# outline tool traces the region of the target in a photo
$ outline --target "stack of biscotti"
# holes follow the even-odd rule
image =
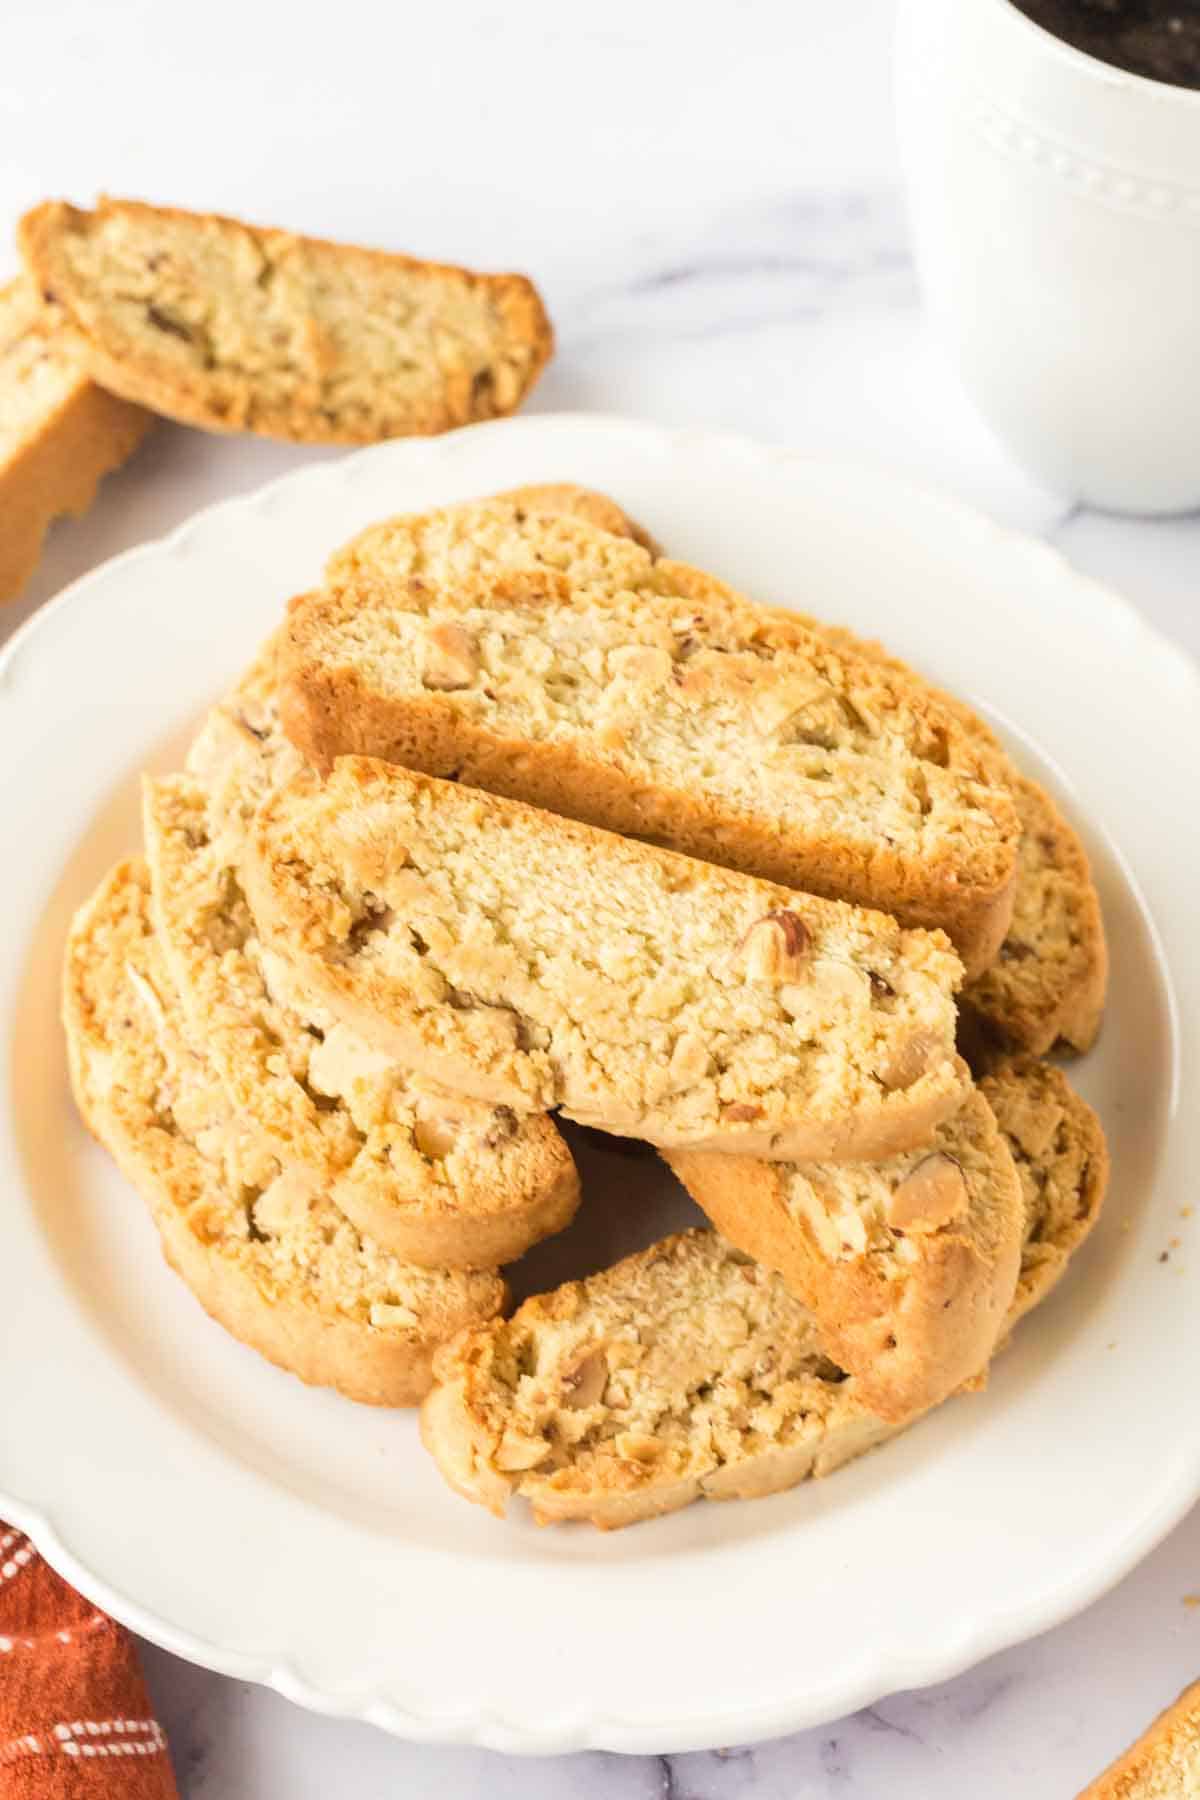
[[[570,1222],[579,1201],[578,1175],[564,1141],[547,1115],[445,1090],[416,1064],[382,1054],[293,984],[285,963],[262,941],[242,889],[242,852],[262,798],[305,766],[277,725],[273,639],[206,720],[191,749],[186,772],[145,782],[145,858],[115,868],[76,917],[66,951],[64,1010],[73,1083],[84,1119],[142,1191],[167,1256],[209,1312],[234,1335],[310,1383],[332,1386],[356,1401],[412,1405],[430,1386],[432,1351],[460,1327],[493,1317],[508,1295],[497,1269]],[[562,483],[529,494],[540,508],[581,511],[607,525],[622,518],[604,498]]]
[[[848,1373],[829,1353],[827,1334],[784,1279],[710,1231],[696,1231],[666,1240],[596,1276],[527,1301],[512,1318],[465,1331],[435,1356],[435,1384],[422,1409],[422,1437],[450,1486],[499,1515],[513,1496],[528,1500],[539,1523],[584,1519],[606,1530],[673,1511],[695,1500],[761,1497],[833,1471],[902,1430],[917,1414],[883,1415],[861,1373]],[[1019,1159],[1026,1202],[1018,1291],[1003,1320],[1003,1336],[1047,1295],[1097,1218],[1108,1170],[1099,1122],[1056,1070],[1033,1063],[1007,1075],[991,1096],[1000,1128]]]
[[[400,1001],[432,954],[410,901],[429,854],[419,814],[467,810],[466,839],[494,842],[501,810],[380,771],[378,758],[444,777],[814,893],[876,907],[914,926],[944,928],[968,967],[970,1017],[987,1023],[990,1064],[1006,1051],[1088,1046],[1097,1026],[1105,979],[1104,938],[1085,854],[1048,796],[1017,771],[983,721],[879,649],[807,619],[755,607],[709,575],[662,558],[637,530],[504,497],[373,526],[331,560],[324,588],[295,602],[278,645],[279,714],[295,747],[330,779],[278,804],[303,844],[263,816],[257,905],[294,947],[330,1005],[401,1046],[416,1031],[454,1085],[533,1066],[507,1040],[461,1049],[463,1021],[407,1017]],[[747,1118],[743,1136],[664,1118],[660,1099],[574,1094],[561,1014],[578,1030],[578,1010],[565,988],[549,1021],[521,1001],[521,945],[546,937],[545,921],[528,917],[514,936],[512,896],[498,892],[506,958],[493,971],[531,1051],[545,1050],[555,1077],[545,1101],[593,1124],[654,1140],[716,1225],[743,1250],[778,1270],[819,1321],[824,1344],[883,1416],[896,1421],[937,1402],[984,1370],[1015,1298],[1024,1210],[1018,1170],[984,1093],[965,1089],[906,1142],[848,1129],[817,1144],[814,1090],[786,1077],[807,1129]],[[828,983],[854,993],[853,959],[817,943],[802,901],[767,903],[761,920],[738,934],[745,996],[773,984],[814,1041],[829,1043]],[[656,1082],[669,1081],[680,1037],[707,1036],[713,1054],[689,1073],[689,1105],[707,1074],[730,1067],[715,1025],[639,1012],[636,1029]],[[571,889],[600,864],[563,819],[551,857]],[[524,913],[546,892],[518,819],[498,826],[531,878]],[[389,835],[423,844],[394,888],[377,851]],[[672,914],[666,936],[715,972],[717,949]],[[487,957],[486,924],[462,969],[438,969],[461,992]],[[388,829],[358,844],[353,821],[360,812],[388,818]],[[620,902],[609,907],[650,945],[641,920]],[[867,981],[885,1008],[887,976],[878,967]],[[578,918],[573,937],[604,932],[599,920]],[[279,866],[298,893],[270,885]],[[901,1056],[922,1059],[920,1031]],[[871,1071],[886,1091],[898,1072]]]
[[[606,497],[559,485],[386,521],[334,555],[324,588],[302,598],[193,743],[186,773],[146,784],[147,917],[158,968],[147,1031],[182,1047],[234,1124],[220,1136],[174,1121],[199,1155],[227,1158],[209,1184],[232,1193],[227,1131],[286,1176],[289,1230],[307,1243],[315,1207],[374,1269],[381,1256],[452,1286],[424,1304],[400,1299],[424,1356],[404,1398],[440,1371],[424,1434],[453,1484],[494,1506],[509,1490],[529,1494],[539,1515],[621,1523],[707,1493],[763,1493],[836,1466],[964,1387],[978,1386],[1012,1323],[1047,1290],[1096,1216],[1105,1178],[1103,1137],[1089,1112],[1046,1064],[1001,1060],[977,1089],[955,1043],[964,964],[979,995],[1018,929],[1031,936],[1024,1003],[999,981],[992,1011],[1019,1043],[1021,1022],[1074,1019],[1077,1044],[1103,984],[1101,935],[1085,975],[1027,922],[1043,920],[1044,817],[986,726],[873,646],[749,602],[710,576],[671,561]],[[578,1185],[550,1114],[655,1145],[723,1235],[695,1233],[527,1306],[505,1326],[496,1269],[571,1217]],[[295,1286],[317,1310],[338,1292],[288,1241]],[[253,1245],[273,1238],[278,1207],[244,1206]],[[452,1293],[476,1314],[449,1323]],[[280,1355],[308,1379],[339,1379]],[[238,1334],[277,1355],[258,1326]]]
[[[524,276],[490,275],[249,225],[235,220],[106,198],[92,212],[49,201],[26,214],[17,231],[25,275],[0,293],[0,600],[18,591],[36,563],[45,528],[59,514],[80,512],[90,503],[99,477],[125,459],[156,414],[210,431],[251,431],[300,442],[365,443],[399,435],[428,434],[513,412],[530,390],[553,350],[553,333],[537,290]]]
[[[861,901],[948,930],[967,966],[966,1006],[994,1055],[1089,1049],[1102,1012],[1108,965],[1100,911],[1084,848],[1048,793],[1015,768],[984,721],[876,645],[802,615],[749,606],[712,577],[657,556],[636,527],[585,514],[547,516],[515,495],[469,507],[394,519],[367,530],[330,560],[325,588],[294,603],[280,648],[282,707],[289,736],[320,767],[346,751],[381,756],[461,779],[810,890]],[[813,655],[813,636],[835,654]],[[851,793],[860,816],[844,816]]]

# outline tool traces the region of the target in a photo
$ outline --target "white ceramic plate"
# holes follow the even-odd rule
[[[1200,766],[1200,691],[1195,670],[1115,596],[1073,574],[1055,554],[889,476],[738,442],[583,415],[493,424],[431,443],[395,444],[305,470],[96,571],[32,620],[0,664],[1,1017],[4,1045],[0,1183],[0,1513],[29,1529],[52,1562],[98,1603],[169,1649],[322,1710],[365,1718],[414,1739],[473,1741],[508,1750],[676,1750],[745,1740],[827,1720],[899,1687],[932,1682],[1066,1617],[1096,1597],[1144,1555],[1200,1493],[1200,1419],[1185,1372],[1200,1367],[1200,1311],[1195,1304],[1196,1035],[1200,1012],[1194,783]],[[758,1504],[708,1505],[623,1533],[533,1529],[519,1505],[504,1524],[452,1497],[418,1446],[415,1421],[307,1390],[222,1335],[160,1261],[148,1217],[73,1115],[56,1017],[57,970],[67,918],[113,859],[136,846],[136,771],[177,759],[187,731],[338,542],[371,519],[524,482],[568,478],[609,489],[673,549],[751,591],[872,632],[990,713],[1083,825],[1102,888],[1115,968],[1103,1044],[1075,1073],[1111,1133],[1115,1169],[1105,1219],[1065,1284],[1001,1360],[985,1395],[954,1401],[901,1440],[827,1481]],[[656,1162],[590,1150],[583,1222],[521,1265],[521,1286],[546,1285],[649,1239],[687,1214]]]

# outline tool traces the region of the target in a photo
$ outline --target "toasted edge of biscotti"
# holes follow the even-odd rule
[[[1017,1284],[1026,1214],[1024,1197],[1010,1150],[984,1097],[976,1090],[923,1148],[876,1165],[793,1164],[674,1151],[663,1152],[666,1161],[724,1238],[775,1271],[812,1312],[829,1355],[854,1376],[864,1402],[885,1419],[899,1421],[936,1404],[986,1367],[1006,1321]]]
[[[663,554],[661,546],[648,530],[632,517],[609,494],[573,483],[556,482],[526,485],[502,492],[494,498],[515,505],[519,512],[561,514],[576,517],[612,535],[630,539],[655,559]],[[328,560],[327,573],[330,579],[336,580],[340,556],[353,556],[363,533],[359,535]]]
[[[553,352],[553,331],[536,287],[523,275],[490,274],[245,223],[231,218],[104,197],[91,212],[60,201],[46,201],[23,216],[17,234],[24,263],[47,301],[60,313],[90,374],[110,392],[191,425],[218,431],[248,430],[300,442],[365,443],[400,435],[427,435],[516,410]],[[388,282],[400,278],[444,287],[438,324],[428,339],[395,358],[411,375],[414,350],[419,353],[420,396],[393,414],[371,416],[361,401],[349,402],[346,378],[354,358],[347,345],[364,339],[385,314]],[[187,269],[187,251],[217,240],[228,244],[231,282],[240,282],[256,304],[268,289],[280,288],[286,304],[270,328],[246,346],[229,345],[209,328],[213,302]],[[142,288],[136,328],[122,318],[102,280],[89,279],[71,253],[75,244],[119,228],[147,232],[155,250],[138,259]],[[449,308],[449,295],[479,299],[493,337],[489,359],[467,358]],[[328,270],[347,274],[346,300],[359,314],[334,326],[319,317],[315,301],[329,285]],[[313,284],[309,264],[325,266],[323,281]],[[133,305],[133,295],[118,293],[120,306]],[[182,238],[185,254],[172,253]]]
[[[1144,1732],[1110,1767],[1081,1790],[1076,1800],[1186,1800],[1200,1793],[1200,1681],[1188,1685],[1173,1703],[1164,1709]]]
[[[965,1070],[950,1044],[959,963],[942,934],[904,930],[890,917],[807,896],[491,795],[368,759],[344,757],[324,784],[305,774],[272,791],[258,811],[243,863],[245,890],[264,942],[289,966],[298,986],[372,1045],[451,1089],[526,1111],[557,1109],[580,1122],[664,1145],[738,1151],[781,1159],[874,1160],[921,1144],[963,1100]]]
[[[33,428],[27,423],[11,443],[0,442],[0,601],[17,596],[37,566],[48,527],[58,516],[83,514],[92,503],[100,480],[129,457],[153,423],[152,415],[95,385],[77,364],[62,334],[55,330],[31,283],[22,277],[0,289],[0,417],[4,383],[20,379],[15,364],[27,365],[31,356],[53,360],[62,375]]]
[[[508,1290],[496,1273],[433,1272],[403,1265],[363,1239],[328,1200],[261,1147],[232,1114],[213,1074],[175,1028],[175,1001],[150,919],[148,874],[139,861],[116,867],[75,917],[66,946],[62,1006],[72,1085],[83,1120],[141,1194],[158,1230],[164,1255],[208,1313],[237,1339],[308,1383],[332,1387],[354,1400],[386,1406],[414,1405],[428,1389],[435,1347],[468,1323],[486,1321],[504,1308]],[[348,1263],[371,1276],[361,1295],[338,1289],[338,1271]]]

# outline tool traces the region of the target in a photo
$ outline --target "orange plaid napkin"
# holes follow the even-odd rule
[[[155,1719],[129,1634],[83,1599],[51,1570],[23,1534],[0,1523],[0,1800],[178,1800],[164,1734]]]

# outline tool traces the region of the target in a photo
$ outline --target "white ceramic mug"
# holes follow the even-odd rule
[[[1159,513],[1200,507],[1200,93],[1125,73],[1072,48],[1034,24],[1007,0],[901,0],[897,44],[897,103],[917,259],[927,301],[973,397],[996,431],[1037,476],[1069,496],[1112,510]]]

